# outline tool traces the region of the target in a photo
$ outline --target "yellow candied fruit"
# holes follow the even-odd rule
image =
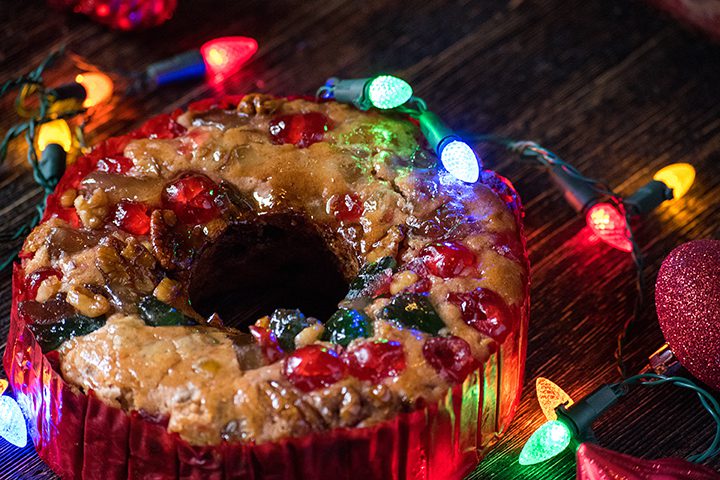
[[[412,285],[418,281],[418,275],[413,272],[408,270],[399,273],[394,277],[392,282],[390,285],[390,292],[393,296],[401,292]]]

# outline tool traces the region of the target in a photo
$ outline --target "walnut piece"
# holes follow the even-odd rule
[[[74,201],[74,205],[81,221],[86,228],[96,229],[102,226],[103,222],[109,211],[109,203],[105,191],[97,188],[87,200],[84,196],[77,196]]]
[[[274,113],[279,106],[280,102],[279,100],[270,95],[255,93],[244,96],[238,105],[237,110],[241,113],[248,115],[266,115]]]
[[[108,312],[110,308],[109,302],[103,295],[94,293],[84,287],[78,286],[74,286],[69,289],[67,293],[66,300],[69,304],[76,308],[82,315],[93,318],[100,316]]]
[[[65,208],[69,208],[73,206],[74,202],[77,197],[77,191],[73,188],[69,188],[62,193],[60,197],[60,202],[61,206]]]
[[[43,303],[49,299],[57,294],[60,289],[61,285],[60,279],[56,276],[50,276],[41,282],[38,288],[35,300],[39,302]]]

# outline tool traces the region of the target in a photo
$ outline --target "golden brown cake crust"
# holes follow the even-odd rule
[[[465,339],[476,362],[485,362],[517,320],[527,295],[528,270],[519,223],[519,205],[498,190],[501,180],[464,184],[437,168],[437,157],[424,145],[418,127],[404,117],[359,111],[347,105],[283,99],[257,94],[245,96],[235,109],[190,110],[177,120],[184,128],[173,138],[137,138],[126,145],[123,155],[132,162],[127,172],[95,171],[86,176],[77,188],[61,193],[61,201],[75,210],[81,223],[78,227],[55,217],[35,228],[24,245],[26,278],[53,270],[37,282],[35,301],[20,307],[31,318],[62,310],[93,319],[107,319],[103,327],[68,340],[59,347],[61,372],[68,382],[115,406],[168,418],[168,429],[195,445],[216,444],[223,439],[262,442],[334,428],[371,425],[415,406],[420,399],[433,401],[446,392],[453,382],[429,363],[423,347],[432,334],[409,328],[387,315],[387,306],[398,296],[410,292],[426,295],[445,326],[435,335]],[[405,357],[405,369],[376,382],[347,375],[329,385],[307,391],[289,380],[282,360],[273,361],[249,335],[226,327],[216,314],[206,318],[189,304],[198,283],[198,259],[234,230],[249,236],[257,224],[274,228],[281,223],[314,232],[339,262],[342,275],[349,281],[363,265],[391,256],[397,263],[381,294],[339,301],[342,307],[360,310],[372,321],[372,336],[353,340],[345,349],[323,340],[325,317],[294,337],[295,348],[316,344],[340,352],[369,341],[399,342]],[[189,172],[201,173],[218,186],[218,216],[190,226],[164,200],[166,186]],[[313,113],[325,115],[328,127],[320,140],[309,145],[279,144],[270,132],[279,117]],[[469,301],[465,294],[490,291],[505,313],[502,325],[472,325],[460,305]],[[199,324],[192,326],[150,326],[142,319],[139,303],[149,296],[174,307]],[[474,258],[447,276],[427,267],[428,245],[457,245]],[[118,204],[129,201],[148,206],[148,231],[138,234],[118,225]],[[360,206],[360,215],[342,215],[342,204],[349,198]],[[269,326],[265,316],[254,324],[262,330]]]

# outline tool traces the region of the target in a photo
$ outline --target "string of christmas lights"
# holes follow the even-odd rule
[[[66,163],[71,162],[78,153],[86,150],[83,127],[89,118],[88,110],[109,101],[114,91],[113,81],[108,75],[97,71],[87,71],[77,74],[74,81],[54,88],[49,88],[43,83],[42,73],[62,55],[64,51],[60,50],[50,54],[39,66],[27,74],[6,82],[0,89],[0,97],[19,89],[14,105],[19,117],[27,119],[14,125],[6,133],[0,145],[0,164],[5,160],[10,141],[24,134],[27,145],[27,159],[33,170],[33,178],[43,191],[43,197],[37,205],[33,216],[12,235],[6,236],[5,240],[14,241],[26,234],[39,223],[43,215],[48,197],[64,172]],[[149,92],[159,87],[181,81],[202,78],[213,84],[219,83],[236,73],[257,52],[258,44],[254,39],[247,37],[222,37],[207,42],[198,49],[189,51],[150,65],[142,72],[132,75],[132,84],[127,91],[131,93]],[[13,262],[19,251],[19,247],[0,264],[1,271]],[[84,114],[85,118],[73,131],[68,120]]]
[[[645,295],[644,262],[641,249],[635,239],[631,224],[632,217],[647,214],[664,202],[682,197],[694,182],[695,172],[690,164],[672,164],[658,171],[650,182],[626,199],[617,193],[606,183],[586,176],[554,153],[534,142],[491,135],[474,136],[474,141],[497,144],[546,169],[570,205],[579,213],[584,215],[586,223],[599,239],[617,249],[631,254],[636,273],[636,294],[632,316],[625,321],[618,335],[615,356],[621,378],[626,378],[627,370],[624,360],[625,343],[633,325],[639,319]],[[473,148],[443,122],[439,116],[428,110],[426,101],[413,95],[413,89],[406,81],[390,75],[380,75],[375,77],[356,79],[331,78],[316,92],[319,99],[334,99],[339,102],[352,104],[363,111],[373,107],[405,114],[417,120],[428,144],[436,153],[443,167],[453,176],[467,183],[478,181],[482,161]]]
[[[541,377],[536,380],[536,390],[538,401],[547,421],[532,434],[525,444],[519,456],[519,464],[530,465],[543,462],[559,454],[572,444],[577,448],[585,441],[597,442],[592,429],[592,424],[635,386],[656,386],[669,383],[675,386],[690,390],[697,394],[701,404],[710,415],[717,426],[711,444],[704,452],[689,456],[688,460],[695,463],[701,463],[708,459],[720,454],[720,405],[711,393],[685,377],[660,375],[652,373],[643,373],[629,377],[618,383],[603,385],[588,395],[576,402],[558,386],[549,380]]]
[[[27,160],[32,168],[34,181],[43,189],[43,197],[36,206],[34,215],[11,236],[9,240],[16,240],[27,233],[38,224],[43,215],[47,199],[64,173],[66,162],[66,153],[72,145],[72,135],[66,120],[85,112],[82,102],[86,99],[87,95],[77,102],[69,102],[64,109],[57,106],[55,102],[66,100],[54,89],[46,89],[42,77],[44,70],[59,58],[63,51],[58,51],[50,54],[38,67],[27,74],[7,82],[0,87],[0,98],[16,89],[20,89],[16,103],[20,115],[27,117],[26,121],[18,123],[9,129],[0,144],[0,163],[5,160],[9,144],[14,138],[24,135],[27,145]],[[27,97],[31,92],[37,95],[38,107],[32,111],[27,108]],[[0,269],[6,268],[17,256],[18,249],[0,264]],[[34,148],[38,139],[38,149]],[[38,150],[42,157],[38,159]]]

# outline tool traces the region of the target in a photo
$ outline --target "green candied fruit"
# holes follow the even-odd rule
[[[358,310],[341,308],[334,313],[325,325],[325,330],[320,340],[328,341],[343,346],[347,346],[353,339],[360,338],[369,337],[373,335],[372,321],[366,314]]]
[[[312,325],[312,324],[299,309],[276,309],[272,314],[270,318],[269,325],[270,331],[276,336],[278,343],[283,350],[287,352],[295,350],[295,337],[304,329]]]
[[[386,256],[375,262],[364,265],[360,270],[356,278],[352,280],[346,299],[351,300],[365,296],[374,296],[379,288],[384,284],[383,280],[389,280],[391,275],[397,264],[395,259],[390,256]]]
[[[33,333],[36,339],[44,352],[55,350],[66,341],[78,336],[86,335],[100,328],[104,325],[106,320],[104,316],[92,318],[77,314],[51,324],[31,324],[27,326]]]
[[[403,293],[394,297],[388,305],[384,307],[381,313],[382,318],[399,323],[403,326],[435,335],[446,326],[425,294],[416,293]]]
[[[175,308],[157,299],[156,297],[150,295],[141,299],[138,307],[140,315],[146,325],[155,327],[164,326],[186,326],[197,325],[197,322],[184,314]]]

